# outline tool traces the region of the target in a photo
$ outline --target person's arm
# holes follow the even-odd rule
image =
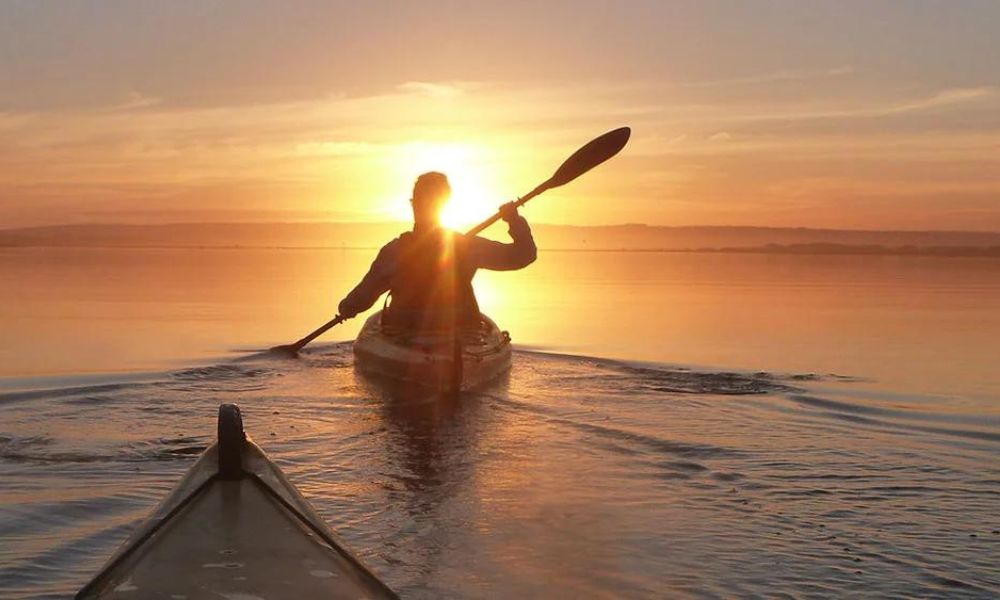
[[[381,295],[390,289],[391,280],[396,268],[397,244],[395,240],[382,248],[369,270],[362,280],[339,304],[339,315],[345,318],[351,318],[361,312],[368,310],[378,299]]]
[[[535,261],[537,257],[537,250],[530,227],[524,217],[518,214],[516,206],[509,202],[500,208],[501,216],[509,225],[508,231],[513,241],[508,244],[477,237],[470,243],[473,263],[476,267],[491,270],[515,270],[523,268]]]

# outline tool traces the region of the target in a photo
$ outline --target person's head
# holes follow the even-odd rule
[[[414,184],[411,202],[413,210],[415,225],[437,225],[440,221],[440,214],[451,193],[451,188],[447,178],[443,173],[435,172],[428,172],[419,176]]]

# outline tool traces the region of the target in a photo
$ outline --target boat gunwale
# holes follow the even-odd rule
[[[509,333],[501,329],[489,316],[480,313],[487,327],[487,343],[462,344],[462,364],[478,370],[486,367],[484,371],[471,378],[466,376],[467,368],[462,368],[463,376],[460,384],[455,385],[448,373],[456,362],[454,346],[445,341],[431,344],[414,341],[407,343],[383,331],[381,324],[381,311],[377,311],[366,319],[353,344],[356,368],[363,373],[397,381],[411,382],[426,389],[455,393],[477,389],[493,381],[511,368],[512,347]],[[428,370],[429,377],[400,375],[399,365],[410,366],[419,364]]]
[[[115,576],[115,570],[176,518],[184,509],[216,483],[227,481],[216,469],[206,476],[205,469],[218,462],[218,442],[214,442],[204,451],[176,485],[139,526],[119,547],[92,578],[74,596],[75,600],[98,598]],[[247,436],[244,442],[244,470],[241,478],[250,480],[306,527],[361,574],[366,582],[388,598],[399,598],[397,594],[390,588],[350,551],[344,545],[267,454]],[[265,475],[274,478],[274,482],[267,481]],[[206,478],[199,481],[199,475]],[[275,489],[277,483],[281,490]]]

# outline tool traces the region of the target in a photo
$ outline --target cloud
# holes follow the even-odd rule
[[[21,221],[44,217],[40,201],[60,202],[66,214],[131,206],[168,213],[175,210],[262,210],[279,205],[285,210],[379,212],[412,183],[412,157],[448,158],[446,150],[462,144],[488,150],[488,156],[460,157],[497,181],[486,186],[500,194],[547,175],[572,149],[602,131],[624,124],[634,126],[634,139],[603,177],[587,177],[566,193],[579,193],[591,219],[611,218],[608,199],[631,193],[640,204],[665,192],[697,202],[717,197],[720,206],[735,207],[739,198],[751,198],[764,207],[787,198],[817,198],[817,202],[834,202],[836,193],[863,193],[898,198],[926,189],[944,192],[996,190],[995,180],[982,175],[999,161],[988,115],[1000,94],[995,86],[944,88],[910,97],[851,83],[831,82],[829,90],[771,90],[764,86],[736,94],[722,87],[689,91],[663,80],[593,81],[571,83],[481,83],[408,81],[383,87],[381,93],[362,96],[329,95],[285,102],[177,107],[136,90],[102,109],[0,113],[0,201],[19,208]],[[780,72],[770,79],[791,78],[796,72]],[[839,77],[838,69],[827,69],[827,77]],[[661,214],[650,208],[649,222]],[[166,216],[149,212],[152,221]]]
[[[299,144],[295,147],[296,154],[300,156],[323,157],[348,156],[368,154],[379,151],[381,145],[367,142],[345,141],[316,141],[314,142],[306,142]]]
[[[918,111],[967,103],[973,101],[996,96],[998,92],[998,88],[990,86],[983,87],[946,89],[936,93],[932,96],[908,102],[885,108],[882,113],[889,114]]]
[[[741,122],[791,121],[838,119],[856,119],[884,117],[951,107],[957,107],[978,101],[996,98],[1000,89],[992,85],[973,88],[957,88],[941,90],[928,96],[905,100],[900,100],[847,109],[832,108],[824,110],[813,109],[797,111],[793,109],[778,111],[765,107],[757,112],[743,111],[733,115],[731,110],[724,114],[720,114],[715,117],[718,121]]]
[[[128,93],[125,100],[118,104],[112,106],[107,110],[114,111],[129,111],[157,106],[162,103],[162,99],[146,95],[133,90]]]
[[[855,70],[853,66],[846,65],[817,70],[803,70],[787,69],[744,76],[683,83],[682,86],[693,88],[707,88],[746,85],[757,85],[773,83],[801,81],[820,79],[843,77],[853,74]]]
[[[399,85],[397,89],[406,93],[413,93],[435,98],[452,98],[461,95],[464,90],[460,85],[456,84],[411,81]]]
[[[30,113],[22,112],[0,112],[0,131],[17,129],[22,128],[32,119],[32,115]]]

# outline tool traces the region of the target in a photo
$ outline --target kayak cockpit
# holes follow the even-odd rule
[[[492,381],[510,368],[512,355],[509,334],[499,329],[495,322],[483,314],[480,329],[464,333],[456,339],[445,335],[407,335],[385,329],[379,311],[367,319],[353,346],[356,367],[364,373],[391,380],[410,383],[421,388],[445,391],[468,390]]]

